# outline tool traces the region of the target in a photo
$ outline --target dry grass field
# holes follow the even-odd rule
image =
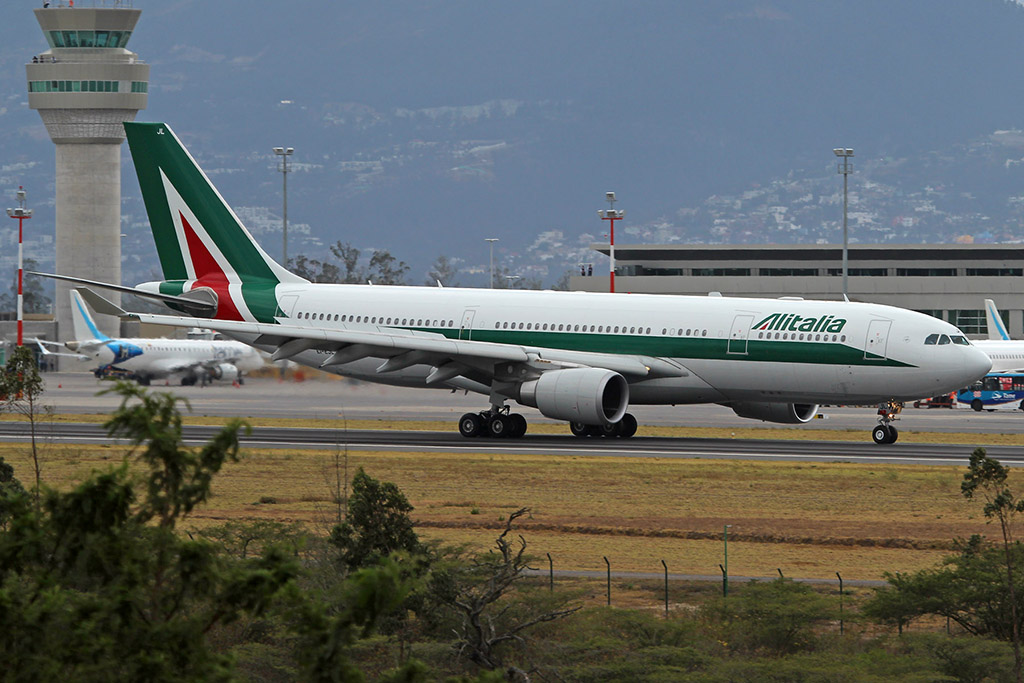
[[[214,525],[230,519],[257,518],[303,521],[324,530],[337,515],[331,483],[362,466],[372,477],[397,483],[411,501],[421,538],[488,548],[509,511],[528,506],[532,512],[519,528],[536,557],[551,553],[556,568],[605,570],[604,555],[615,570],[660,573],[663,558],[673,573],[716,574],[723,555],[722,529],[729,523],[729,566],[731,575],[776,576],[779,568],[789,577],[833,578],[838,570],[845,579],[879,579],[885,571],[909,571],[933,565],[949,551],[951,538],[998,531],[986,524],[978,504],[964,501],[958,492],[964,468],[826,463],[773,463],[741,461],[476,454],[247,450],[240,463],[228,465],[215,481],[213,500],[190,518],[194,526]],[[123,453],[118,447],[44,447],[43,482],[65,489],[92,470],[119,463]],[[24,446],[7,444],[0,451],[25,483],[31,482],[31,465]],[[1010,485],[1021,484],[1021,475],[1014,471]]]

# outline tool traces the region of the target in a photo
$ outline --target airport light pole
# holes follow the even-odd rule
[[[847,224],[848,204],[848,175],[853,171],[853,166],[849,162],[849,158],[854,156],[854,150],[850,148],[834,148],[833,153],[842,159],[842,163],[838,167],[838,173],[843,175],[843,221],[842,225],[843,231],[842,270],[842,287],[844,299],[848,299],[848,228]]]
[[[490,253],[490,266],[489,275],[490,279],[489,284],[489,288],[492,289],[494,288],[494,272],[493,249],[494,243],[499,241],[499,238],[485,238],[485,241],[489,243]]]
[[[278,169],[282,172],[283,180],[283,260],[282,264],[287,270],[288,266],[287,244],[288,246],[287,229],[287,175],[289,171],[288,166],[288,157],[293,154],[295,148],[289,147],[274,147],[273,150],[276,155],[281,157],[281,164]]]
[[[614,242],[614,224],[616,220],[621,220],[625,215],[625,210],[614,210],[614,204],[616,201],[615,193],[609,190],[606,194],[606,201],[608,201],[611,208],[608,210],[599,210],[598,215],[603,220],[608,220],[610,225],[609,235],[610,247],[610,292],[615,293],[615,265]]]
[[[8,216],[18,220],[19,225],[18,244],[18,266],[17,289],[17,346],[21,347],[23,343],[23,221],[32,217],[32,209],[25,209],[26,193],[20,185],[16,195],[19,207],[6,209]]]

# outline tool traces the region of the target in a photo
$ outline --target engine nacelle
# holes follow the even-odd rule
[[[729,405],[739,417],[757,419],[771,422],[787,424],[799,424],[806,423],[813,419],[817,413],[818,405],[812,404],[771,403],[750,402],[746,403],[733,403]]]
[[[614,424],[620,420],[628,407],[629,397],[628,383],[621,375],[612,371],[596,368],[572,368],[546,372],[536,380],[525,382],[520,386],[518,401],[525,405],[538,408],[542,414],[551,418],[599,426]]]
[[[233,382],[239,378],[240,374],[239,370],[235,365],[228,363],[221,363],[211,369],[210,374],[213,379]]]

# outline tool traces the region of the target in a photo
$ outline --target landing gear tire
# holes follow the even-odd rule
[[[141,377],[141,376],[137,378],[137,380],[138,384],[142,386],[149,386],[150,384],[150,378],[148,377]]]
[[[459,423],[459,428],[460,434],[464,437],[471,438],[480,436],[484,433],[485,423],[483,419],[480,415],[473,413],[467,413],[460,418]]]
[[[981,400],[976,398],[976,399],[972,400],[971,405],[972,410],[976,412],[981,412],[983,409],[983,404]]]
[[[890,444],[895,443],[898,438],[898,430],[890,425],[879,424],[873,429],[872,434],[873,441],[877,444]]]
[[[515,428],[509,416],[503,415],[495,415],[488,423],[487,428],[490,436],[496,438],[503,438],[512,436],[514,432]]]
[[[620,422],[604,425],[598,428],[599,435],[606,438],[613,438],[621,436],[621,420]]]
[[[638,425],[637,421],[633,415],[626,413],[620,421],[619,424],[619,432],[618,436],[621,438],[629,438],[635,435],[637,431]]]
[[[520,438],[525,435],[528,427],[528,424],[525,418],[519,414],[511,414],[509,417],[512,423],[513,428],[510,434],[511,438]]]
[[[593,426],[584,424],[579,422],[570,422],[569,425],[570,430],[573,435],[581,438],[593,436],[597,435],[597,428]]]

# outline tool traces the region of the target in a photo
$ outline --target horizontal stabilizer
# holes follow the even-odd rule
[[[28,274],[69,282],[83,286],[91,286],[131,294],[144,298],[156,300],[166,304],[175,304],[185,309],[190,313],[199,317],[212,317],[217,311],[217,302],[198,298],[198,293],[192,296],[184,295],[172,295],[155,293],[131,287],[63,275],[31,271]]]

